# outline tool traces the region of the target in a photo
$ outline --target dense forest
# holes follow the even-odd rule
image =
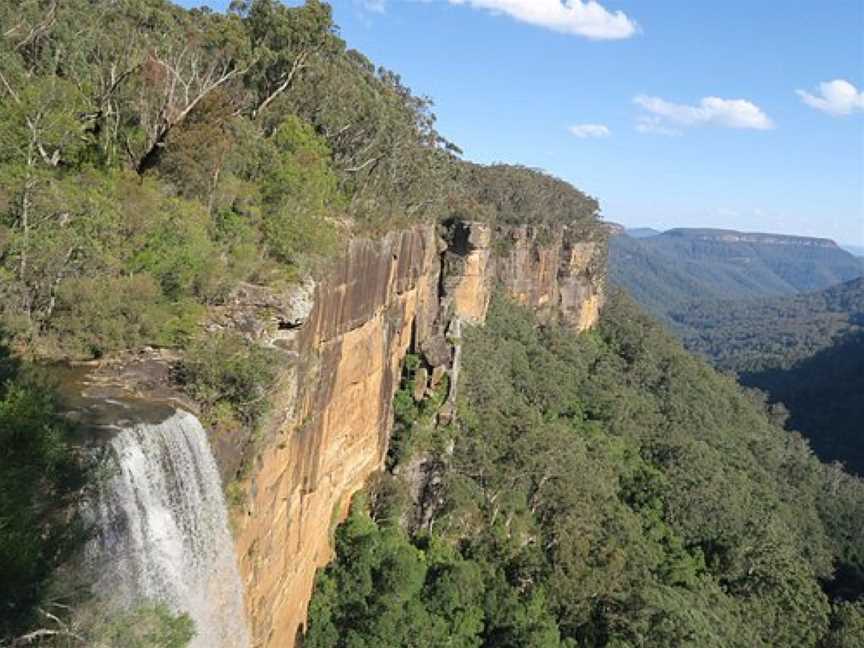
[[[828,461],[840,461],[859,474],[864,474],[864,438],[861,433],[864,379],[864,279],[857,279],[822,291],[786,297],[727,301],[706,301],[669,313],[687,349],[705,356],[717,367],[737,373],[740,383],[765,391],[773,403],[781,404],[789,413],[788,427],[804,433],[819,456]]]
[[[74,521],[66,524],[51,524],[52,519],[61,513],[64,505],[83,485],[83,474],[70,448],[68,426],[58,414],[55,393],[42,372],[10,356],[8,348],[0,342],[0,446],[2,453],[0,468],[0,606],[0,640],[6,635],[21,610],[28,611],[40,597],[40,589],[54,567],[74,542],[77,526]]]
[[[670,311],[669,316],[688,349],[706,356],[719,368],[739,372],[754,372],[764,369],[785,368],[830,346],[841,336],[864,326],[864,277],[820,291],[786,297],[692,302],[684,307]]]
[[[691,248],[690,263],[702,266],[698,274],[673,261],[672,248],[657,235],[638,240],[621,234],[610,240],[610,275],[618,284],[625,285],[641,305],[661,320],[684,344],[685,348],[708,359],[716,368],[736,374],[743,385],[763,390],[778,413],[788,414],[787,426],[804,434],[822,460],[843,462],[850,470],[864,475],[864,438],[861,433],[864,350],[861,333],[864,322],[864,279],[859,277],[818,291],[768,296],[753,296],[754,289],[778,292],[799,291],[818,282],[844,277],[850,256],[838,248],[825,248],[822,253],[788,244],[772,246],[773,264],[795,280],[785,287],[765,275],[764,263],[751,263],[746,255],[717,261],[722,243],[710,243],[715,252],[695,254],[696,247]],[[812,277],[810,267],[814,254],[830,254],[834,261],[824,263]],[[743,283],[721,265],[732,263],[748,275]],[[728,244],[727,256],[737,252]]]
[[[825,461],[843,462],[850,471],[864,477],[864,397],[864,331],[860,330],[843,335],[834,343],[786,368],[773,367],[740,374],[740,382],[764,391],[773,402],[780,403],[789,413],[788,426],[805,434],[816,453]]]
[[[862,607],[864,484],[836,467],[819,463],[800,436],[784,431],[764,401],[691,355],[620,295],[606,309],[600,329],[580,336],[555,328],[539,328],[528,311],[498,298],[485,326],[467,332],[457,422],[443,427],[434,424],[434,400],[411,407],[412,375],[409,365],[397,403],[398,460],[390,472],[373,483],[337,533],[337,560],[319,576],[304,647],[396,645],[413,646],[787,646],[850,647],[864,643],[864,611]]]

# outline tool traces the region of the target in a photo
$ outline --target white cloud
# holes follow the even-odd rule
[[[475,8],[506,14],[517,20],[563,33],[581,36],[591,39],[622,39],[632,37],[638,30],[637,24],[621,11],[610,12],[595,0],[447,0],[452,4],[466,4]]]
[[[641,132],[652,132],[666,134],[680,134],[680,128],[704,125],[709,125],[741,129],[769,130],[775,127],[772,121],[757,105],[743,99],[725,99],[717,97],[702,98],[698,105],[675,104],[658,97],[640,95],[634,98],[634,102],[649,113],[638,118],[637,129]]]
[[[637,118],[636,131],[643,133],[650,133],[671,136],[675,136],[683,134],[681,130],[665,126],[661,118],[656,116],[642,115]]]
[[[804,103],[811,107],[822,111],[834,116],[848,115],[857,110],[864,110],[864,91],[860,91],[851,83],[845,80],[838,79],[832,81],[820,83],[818,96],[802,90],[796,91]]]
[[[354,4],[367,11],[375,13],[384,13],[386,9],[386,4],[387,0],[354,0]]]
[[[568,127],[569,132],[573,135],[581,139],[594,138],[601,138],[611,136],[611,131],[607,126],[600,124],[579,124]]]
[[[609,11],[596,0],[446,0],[452,5],[466,5],[479,9],[484,9],[494,13],[503,13],[523,22],[568,34],[599,40],[624,39],[635,35],[639,29],[638,24],[621,11]],[[388,0],[353,0],[354,4],[368,11],[382,14],[386,9]],[[436,0],[412,0],[416,2],[433,2]]]

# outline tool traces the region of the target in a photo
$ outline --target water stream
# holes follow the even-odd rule
[[[145,602],[161,601],[175,611],[188,613],[195,623],[197,635],[191,644],[192,648],[248,648],[250,641],[245,619],[242,584],[238,573],[219,474],[204,430],[195,416],[177,409],[161,421],[127,422],[110,439],[109,474],[91,511],[96,532],[87,549],[87,560],[98,574],[94,591],[108,598],[112,605],[133,608]]]

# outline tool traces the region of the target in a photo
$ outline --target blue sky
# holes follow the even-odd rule
[[[516,162],[546,169],[600,199],[604,217],[627,225],[723,227],[831,237],[842,242],[864,245],[864,4],[859,0],[603,0],[599,3],[555,0],[335,0],[331,3],[343,38],[377,63],[397,71],[414,91],[434,98],[441,133],[462,147],[468,160]]]

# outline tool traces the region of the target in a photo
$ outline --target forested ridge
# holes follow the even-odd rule
[[[429,400],[411,408],[412,372],[409,365],[397,403],[398,460],[393,470],[374,482],[336,534],[337,560],[319,576],[304,647],[396,645],[413,646],[859,646],[864,640],[862,596],[864,485],[838,467],[819,463],[800,436],[783,430],[763,400],[689,354],[625,298],[619,296],[607,307],[599,330],[579,336],[556,328],[539,328],[528,311],[498,298],[485,326],[466,333],[457,422],[436,427]],[[418,491],[417,466],[426,477]]]
[[[0,92],[4,106],[0,121],[0,317],[16,347],[44,357],[97,357],[145,345],[187,346],[206,307],[223,301],[240,281],[277,286],[318,268],[354,234],[374,235],[409,223],[466,214],[475,219],[591,225],[597,213],[597,202],[561,181],[525,168],[501,165],[483,168],[459,160],[459,149],[437,133],[430,99],[413,95],[394,72],[379,68],[340,39],[328,5],[315,0],[290,8],[275,0],[237,1],[225,15],[205,9],[184,10],[164,0],[91,1],[87,0],[4,0],[0,5]]]
[[[743,257],[735,262],[746,275],[746,283],[740,285],[709,256],[691,258],[691,264],[701,265],[700,273],[690,273],[674,262],[665,243],[657,243],[658,236],[637,241],[624,235],[611,238],[610,277],[627,288],[638,302],[667,325],[689,351],[705,356],[716,368],[736,374],[742,384],[765,391],[779,415],[788,415],[787,428],[803,432],[818,455],[826,461],[839,461],[858,474],[864,473],[864,436],[862,432],[862,378],[864,374],[864,344],[861,333],[864,322],[864,280],[860,277],[816,291],[770,296],[753,296],[753,292],[787,290],[769,280],[763,283],[764,269],[761,263],[751,264]],[[808,275],[794,290],[842,276],[851,256],[837,249],[825,248],[840,265],[825,263],[812,277],[807,274],[813,250],[806,250],[803,258],[794,245],[774,246],[774,263],[784,268],[788,276]],[[644,244],[655,240],[654,249]]]
[[[740,376],[741,383],[763,390],[773,401],[789,412],[788,426],[804,433],[817,454],[825,461],[842,462],[852,472],[864,477],[864,398],[864,331],[857,329],[838,338],[834,343],[819,350],[812,355],[804,357],[788,367],[770,367],[759,371],[743,372]]]
[[[670,317],[680,332],[686,347],[711,359],[721,369],[748,373],[766,369],[785,368],[830,346],[842,336],[860,329],[864,324],[864,277],[820,291],[785,297],[695,302],[670,311]]]
[[[864,473],[864,438],[861,425],[864,403],[861,397],[864,377],[864,279],[857,279],[821,291],[785,297],[696,303],[669,313],[687,348],[708,358],[718,368],[737,373],[742,384],[764,390],[772,402],[789,413],[788,426],[805,434],[816,452],[826,461],[841,461],[858,474]]]
[[[821,290],[864,276],[863,262],[829,241],[777,235],[751,234],[731,231],[681,228],[651,236],[635,238],[625,234],[610,237],[610,276],[613,282],[629,291],[636,301],[667,324],[680,327],[678,320],[670,316],[670,312],[680,312],[707,302],[774,297]]]

